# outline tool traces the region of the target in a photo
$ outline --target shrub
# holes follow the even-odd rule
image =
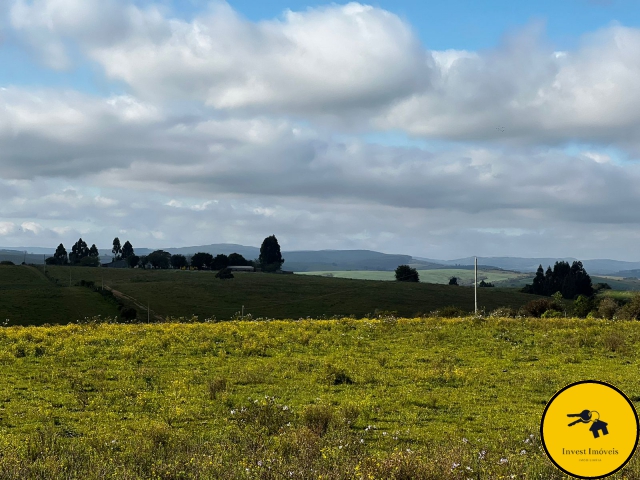
[[[491,312],[488,317],[498,317],[515,318],[517,315],[517,311],[514,309],[510,307],[499,307]]]
[[[334,416],[332,409],[326,405],[310,405],[305,408],[302,416],[304,425],[317,435],[322,436],[326,433],[333,420]]]
[[[551,318],[560,318],[563,316],[562,312],[555,310],[547,310],[542,314],[540,318],[546,318],[544,319]]]
[[[585,318],[594,307],[594,300],[583,295],[579,295],[573,303],[571,310],[573,316]]]
[[[434,312],[434,316],[445,318],[451,318],[462,317],[467,315],[467,313],[458,307],[452,306],[446,306],[441,309]]]
[[[215,400],[219,393],[226,391],[227,387],[227,379],[223,377],[219,377],[212,380],[208,382],[208,391],[210,400]]]
[[[137,317],[137,312],[135,308],[129,307],[122,307],[120,311],[120,317],[125,320],[130,321],[135,320]]]
[[[15,265],[14,262],[6,260],[4,261],[0,261],[0,265]]]
[[[235,278],[230,269],[226,268],[225,268],[221,270],[220,270],[216,273],[215,277],[221,279],[230,279]]]
[[[619,308],[618,304],[613,298],[609,297],[604,297],[600,302],[597,309],[597,313],[599,317],[605,319],[610,320],[614,318]]]
[[[273,397],[267,397],[263,400],[255,400],[247,406],[239,409],[234,415],[240,426],[245,427],[253,428],[257,427],[265,430],[268,435],[273,435],[277,433],[293,420],[293,414],[288,406],[278,404]]]
[[[619,309],[617,313],[619,318],[627,320],[640,319],[640,293],[636,293],[629,302]]]
[[[349,385],[354,383],[353,379],[349,376],[345,370],[337,367],[331,364],[327,364],[326,369],[326,379],[330,385],[340,385],[345,384]]]
[[[458,286],[458,278],[454,276],[449,279],[449,285]]]
[[[521,310],[524,315],[531,317],[540,318],[543,314],[549,310],[554,310],[559,312],[563,311],[562,310],[561,306],[556,302],[550,299],[543,298],[531,301],[524,305]]]
[[[625,337],[618,332],[611,332],[606,336],[604,337],[603,342],[604,345],[609,351],[614,352],[618,351],[625,346]]]
[[[395,273],[395,277],[397,281],[410,282],[419,282],[419,275],[416,269],[411,267],[408,265],[401,265],[396,268]]]

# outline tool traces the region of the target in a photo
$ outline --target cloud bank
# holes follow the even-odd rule
[[[614,24],[585,36],[573,51],[558,51],[546,41],[543,27],[537,23],[506,37],[490,51],[433,51],[421,43],[411,24],[386,10],[356,3],[285,12],[277,19],[254,22],[242,18],[228,4],[216,3],[190,20],[179,19],[161,5],[138,6],[117,0],[14,0],[4,15],[11,37],[40,64],[60,73],[88,64],[96,66],[115,92],[104,96],[65,89],[0,84],[0,244],[69,242],[79,235],[92,235],[103,244],[121,231],[146,247],[225,242],[258,244],[265,235],[282,232],[284,248],[374,248],[423,256],[528,255],[616,256],[633,259],[638,207],[640,108],[640,30]],[[389,133],[401,139],[390,144],[384,140]],[[598,239],[599,244],[585,243],[584,238]]]

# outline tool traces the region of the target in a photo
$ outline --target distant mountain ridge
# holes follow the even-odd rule
[[[556,261],[564,261],[571,263],[579,259],[568,257],[547,257],[543,258],[509,257],[478,257],[478,263],[481,264],[519,272],[535,272],[540,264],[545,270],[549,266],[553,267]],[[640,269],[640,262],[635,262],[604,259],[591,259],[587,260],[581,260],[587,272],[591,274],[608,275],[620,276],[618,274],[625,270],[633,270]],[[466,257],[452,260],[437,260],[422,258],[420,259],[425,261],[436,262],[447,265],[473,265],[475,257]]]
[[[300,272],[312,271],[379,270],[394,270],[398,265],[409,264],[419,269],[451,268],[455,266],[468,267],[474,265],[474,257],[467,257],[450,260],[435,259],[399,254],[389,254],[368,250],[302,250],[298,251],[282,251],[285,261],[283,269]],[[571,263],[577,259],[570,257],[546,257],[540,258],[530,257],[478,257],[478,266],[521,272],[535,272],[540,264],[545,269],[554,265],[556,261],[566,261]],[[181,247],[168,247],[162,249],[173,254],[193,255],[198,252],[212,253],[212,255],[238,253],[251,261],[259,257],[259,247],[223,243],[219,244]],[[588,273],[599,275],[626,276],[635,276],[635,271],[640,269],[640,262],[634,262],[604,259],[581,260]],[[0,249],[0,261],[9,260],[19,264],[26,258],[27,263],[43,264],[45,255],[52,256],[56,248],[32,247],[15,247]],[[107,263],[112,257],[111,249],[99,249],[101,260]],[[134,247],[136,255],[147,255],[155,249],[139,248]]]

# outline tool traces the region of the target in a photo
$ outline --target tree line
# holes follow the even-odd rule
[[[532,284],[527,285],[521,290],[525,293],[547,296],[551,296],[557,292],[560,292],[561,296],[566,299],[574,299],[581,295],[588,297],[593,296],[594,290],[591,279],[580,261],[574,261],[571,266],[567,261],[560,261],[555,263],[553,271],[549,265],[545,273],[542,265],[539,265],[534,278]]]
[[[233,253],[229,255],[219,254],[214,257],[211,253],[199,252],[189,257],[181,254],[172,254],[163,250],[157,250],[147,255],[136,256],[133,246],[128,240],[122,245],[119,238],[115,237],[112,244],[113,262],[125,260],[129,268],[150,268],[166,269],[170,268],[179,269],[191,267],[201,270],[223,270],[230,266],[253,266],[267,272],[279,271],[284,261],[279,244],[274,234],[264,239],[261,246],[259,258],[254,260],[248,260],[238,253]],[[48,265],[100,266],[99,251],[94,243],[90,248],[81,237],[73,246],[69,255],[62,242],[57,248],[53,256],[46,259]]]

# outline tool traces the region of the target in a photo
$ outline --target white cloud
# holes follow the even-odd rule
[[[110,78],[124,81],[133,87],[139,95],[154,99],[185,98],[200,100],[216,108],[229,109],[251,107],[302,112],[313,110],[323,113],[333,113],[347,109],[367,109],[407,94],[428,83],[430,55],[424,50],[408,24],[385,10],[355,3],[340,6],[335,4],[299,12],[286,11],[281,19],[254,23],[242,19],[226,4],[215,4],[209,13],[190,22],[162,17],[155,7],[144,10],[110,1],[84,0],[37,0],[32,4],[17,0],[12,9],[12,25],[35,47],[40,46],[49,64],[57,68],[67,67],[70,61],[64,47],[64,38],[73,38],[90,57],[102,65]]]
[[[25,232],[29,232],[38,235],[41,231],[42,233],[43,228],[40,224],[33,222],[22,222],[21,227]]]
[[[439,74],[434,77],[433,88],[408,96],[374,119],[374,124],[380,129],[401,129],[418,136],[468,141],[487,140],[503,142],[537,144],[556,144],[574,140],[590,143],[615,143],[620,146],[637,149],[640,130],[640,91],[634,87],[640,75],[640,29],[612,26],[585,37],[576,51],[555,52],[540,39],[541,32],[534,28],[507,39],[498,49],[480,54],[464,52],[433,52]]]
[[[5,236],[11,234],[16,230],[16,226],[14,223],[10,222],[0,222],[0,234],[1,236]]]

